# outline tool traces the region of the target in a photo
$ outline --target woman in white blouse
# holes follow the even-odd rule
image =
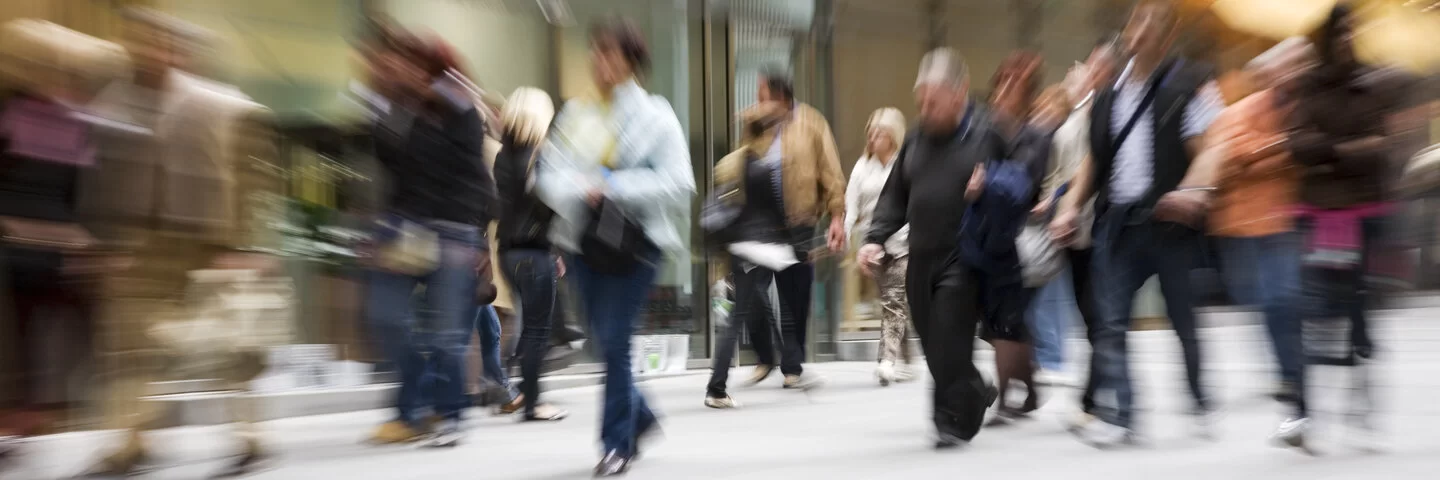
[[[873,272],[880,292],[881,322],[882,328],[879,358],[876,374],[881,386],[888,386],[891,382],[908,380],[913,377],[908,368],[910,357],[908,350],[909,314],[906,298],[906,273],[908,266],[908,224],[888,239],[884,245],[886,255],[879,268]],[[866,130],[868,140],[864,154],[857,162],[851,174],[846,192],[846,230],[848,238],[868,230],[879,197],[890,174],[893,163],[905,138],[905,119],[898,109],[886,107],[875,111],[867,122]],[[906,365],[897,369],[897,362]]]

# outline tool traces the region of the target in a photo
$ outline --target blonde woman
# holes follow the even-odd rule
[[[907,341],[910,328],[909,312],[906,297],[906,274],[908,267],[908,238],[909,226],[905,225],[884,243],[885,254],[880,267],[873,272],[880,294],[881,320],[881,343],[876,375],[881,386],[888,386],[891,382],[911,380],[912,376],[908,368],[910,361]],[[892,166],[905,137],[905,118],[899,110],[887,107],[875,111],[866,123],[867,147],[852,171],[846,193],[846,210],[845,223],[847,238],[855,233],[868,231],[876,204],[890,174]],[[904,367],[896,368],[903,361]]]

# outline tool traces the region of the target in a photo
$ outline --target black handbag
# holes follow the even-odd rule
[[[700,214],[700,225],[707,238],[707,244],[715,247],[722,248],[738,240],[737,228],[733,228],[740,216],[744,205],[729,200],[734,196],[740,194],[739,185],[716,189],[705,202]]]
[[[621,207],[615,202],[606,197],[592,210],[592,214],[580,240],[581,261],[594,271],[605,274],[620,275],[632,273],[644,260],[644,256],[656,248],[646,235],[642,227],[633,219],[627,216]]]

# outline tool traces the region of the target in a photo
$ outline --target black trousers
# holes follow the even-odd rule
[[[1086,328],[1087,341],[1093,342],[1099,319],[1095,296],[1091,281],[1091,249],[1077,250],[1068,250],[1068,258],[1071,268],[1072,290],[1083,322]],[[1081,399],[1082,411],[1086,413],[1091,413],[1094,407],[1094,396],[1097,382],[1098,368],[1093,362],[1089,368]]]
[[[907,279],[909,302],[914,326],[919,336],[933,380],[933,419],[938,432],[969,440],[977,434],[984,420],[989,387],[973,363],[973,355],[980,310],[978,303],[980,294],[976,275],[966,267],[955,265],[947,266],[947,255],[912,251]]]

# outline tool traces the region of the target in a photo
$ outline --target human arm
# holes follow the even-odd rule
[[[816,140],[816,148],[819,153],[818,178],[822,202],[831,219],[827,234],[827,245],[833,253],[843,250],[846,238],[844,224],[844,219],[847,213],[845,204],[846,190],[845,180],[839,165],[838,153],[830,126],[818,112],[814,112],[819,131]]]
[[[853,235],[853,230],[858,221],[859,204],[860,186],[862,180],[868,173],[868,169],[865,168],[865,158],[861,158],[856,163],[851,173],[845,193],[845,204],[844,229],[847,239]]]
[[[871,214],[872,218],[869,230],[865,235],[865,244],[882,244],[908,223],[909,178],[906,174],[905,158],[907,148],[903,145],[900,152],[895,159],[889,176],[877,200],[876,207]]]
[[[689,154],[680,125],[673,112],[668,106],[652,111],[651,128],[640,128],[640,132],[652,132],[654,144],[640,150],[645,152],[647,166],[639,168],[624,168],[612,171],[607,184],[606,196],[623,205],[634,208],[657,205],[677,209],[687,207],[696,189]]]

